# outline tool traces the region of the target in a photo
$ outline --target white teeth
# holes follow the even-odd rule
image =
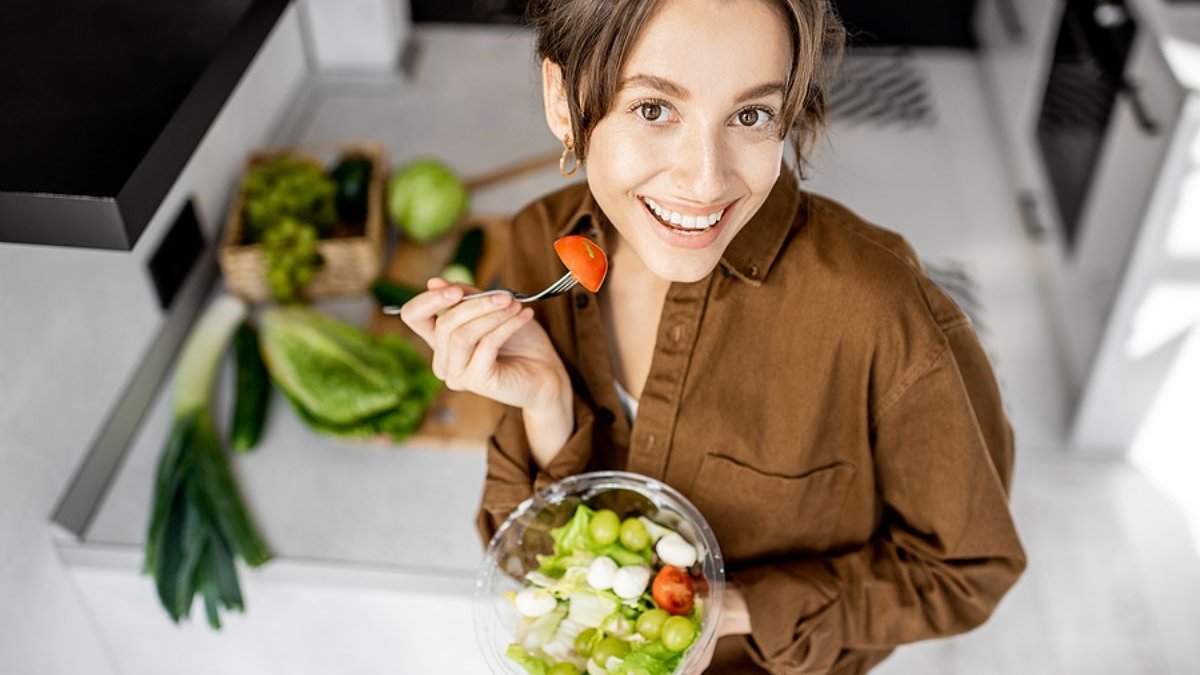
[[[643,197],[645,203],[661,220],[684,229],[695,230],[707,230],[723,217],[724,210],[701,216],[694,216],[681,214],[665,209],[648,197]],[[689,236],[696,233],[688,232]]]

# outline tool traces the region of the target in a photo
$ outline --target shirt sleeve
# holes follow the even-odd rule
[[[574,408],[575,428],[561,450],[547,466],[539,471],[533,458],[524,424],[522,412],[519,408],[505,406],[495,432],[489,439],[486,459],[487,470],[480,509],[477,518],[477,528],[485,547],[508,516],[521,502],[552,483],[583,471],[592,457],[594,444],[595,414],[577,391],[574,395]]]
[[[886,651],[900,644],[966,631],[982,623],[1021,574],[1027,562],[1006,502],[1013,456],[1012,435],[986,355],[965,318],[943,329],[946,339],[901,386],[889,405],[877,413],[873,428],[874,466],[883,505],[881,524],[873,539],[861,548],[829,556],[787,560],[735,570],[730,575],[745,596],[751,620],[750,655],[760,666],[775,674],[826,672],[844,651]]]

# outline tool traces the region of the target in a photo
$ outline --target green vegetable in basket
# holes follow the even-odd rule
[[[372,169],[372,161],[363,157],[348,157],[337,164],[330,173],[336,184],[335,205],[338,216],[344,223],[361,223],[366,219]]]
[[[283,303],[298,301],[302,290],[310,282],[324,262],[317,248],[317,234],[314,227],[290,216],[284,216],[264,233],[262,244],[263,256],[267,266],[266,280],[274,300]]]
[[[337,221],[334,201],[336,186],[333,180],[325,174],[321,167],[311,162],[289,157],[284,157],[253,167],[243,180],[245,238],[248,243],[259,242],[266,231],[286,216],[316,228],[318,234],[324,236],[331,233]]]
[[[220,629],[219,608],[238,611],[245,609],[233,557],[241,557],[249,566],[260,566],[271,558],[241,501],[225,452],[215,430],[211,405],[212,389],[220,363],[230,337],[245,317],[245,304],[227,295],[215,301],[196,324],[183,349],[176,374],[174,420],[157,468],[149,530],[145,546],[144,571],[153,577],[160,602],[175,623],[188,616],[195,595],[202,596],[210,626]]]
[[[398,442],[416,430],[440,386],[439,382],[420,355],[406,342],[396,336],[376,336],[313,310],[296,306],[269,308],[261,316],[261,347],[271,377],[307,424],[317,431],[337,436],[366,438],[384,436]]]
[[[389,181],[387,198],[389,215],[408,237],[419,243],[426,243],[450,231],[469,205],[469,195],[465,185],[452,171],[436,160],[422,159],[413,162],[395,172]]]

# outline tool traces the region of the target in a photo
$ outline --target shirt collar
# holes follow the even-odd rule
[[[784,165],[772,190],[758,211],[728,246],[719,264],[728,274],[754,286],[760,286],[778,257],[797,219],[798,211],[808,201],[798,186],[794,172],[790,167]],[[603,229],[599,225],[604,215],[589,189],[584,189],[582,202],[557,232],[556,238],[572,234],[582,234],[591,238],[602,248],[606,248]]]

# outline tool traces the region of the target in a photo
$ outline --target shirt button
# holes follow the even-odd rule
[[[597,413],[600,422],[606,425],[611,424],[615,421],[615,416],[611,409],[602,406]]]
[[[575,297],[575,304],[577,308],[582,309],[586,308],[589,302],[588,294],[583,293],[578,293]]]
[[[758,274],[758,265],[751,265],[748,270],[748,276],[752,278],[757,278]]]
[[[679,342],[682,336],[682,326],[676,324],[672,329],[671,333],[671,337],[674,342]]]

